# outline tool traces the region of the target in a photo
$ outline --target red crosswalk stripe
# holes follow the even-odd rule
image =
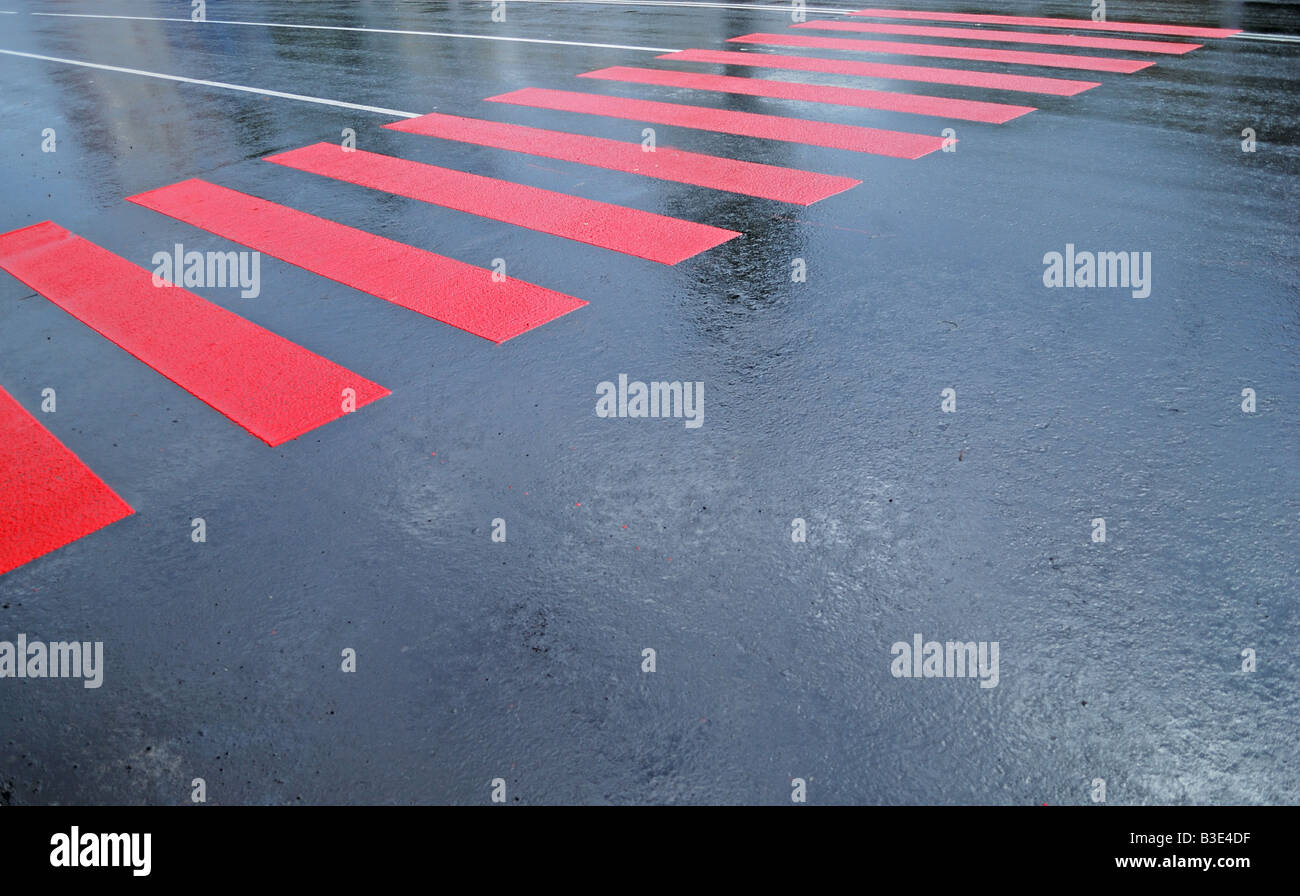
[[[833,148],[908,159],[914,159],[942,148],[943,138],[927,135],[689,105],[538,88],[526,88],[488,98],[493,102],[503,102],[558,111],[576,112]]]
[[[820,37],[800,34],[782,34],[756,33],[730,38],[729,42],[851,51],[879,54],[943,58],[1028,65],[1046,67],[1121,73],[1133,73],[1151,66],[1152,62],[1129,59],[991,49],[930,44]]]
[[[432,113],[415,118],[398,121],[383,126],[394,130],[501,149],[762,198],[806,206],[862,183],[856,179],[684,151],[659,145],[650,153],[641,144],[493,121]]]
[[[586,73],[579,77],[793,100],[942,117],[988,123],[1003,123],[1032,111],[1033,107],[874,90],[663,70],[617,66]]]
[[[317,274],[498,343],[503,342],[587,304],[581,300],[513,278],[493,281],[493,272],[250,195],[199,180],[192,180],[129,197],[129,201],[185,222]]]
[[[1179,55],[1200,48],[1200,44],[1160,41],[995,30],[903,25],[840,20],[818,20],[797,24],[790,27],[860,33],[872,33],[1005,43],[1016,43]]]
[[[389,394],[388,390],[241,317],[182,288],[154,285],[154,274],[48,221],[0,236],[0,267],[171,381],[273,447],[345,415],[345,401],[358,408]]]
[[[688,62],[715,63],[734,66],[792,70],[914,82],[933,83],[1062,96],[1072,96],[1099,86],[1100,82],[1017,75],[949,68],[930,67],[788,55],[749,51],[687,49],[661,55],[655,58]]]
[[[666,264],[671,265],[739,236],[738,232],[622,206],[362,150],[345,151],[334,143],[320,143],[267,157],[267,161],[378,190],[442,206]]]
[[[871,8],[851,12],[850,15],[866,17],[1008,25],[1163,35],[1198,38],[1224,38],[1240,33],[1240,29],[1202,27],[1110,21],[1098,22],[1087,19],[1013,16],[1009,15],[993,15]]]
[[[9,393],[0,387],[0,576],[10,571],[132,514],[134,510],[15,400]]]

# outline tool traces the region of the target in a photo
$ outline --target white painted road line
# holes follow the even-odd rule
[[[545,3],[571,5],[641,6],[650,7],[734,9],[774,12],[791,15],[794,8],[789,4],[758,4],[691,2],[687,0],[509,0],[514,3]],[[851,10],[842,8],[818,7],[807,6],[802,8],[804,12],[825,15],[848,15]]]
[[[1300,36],[1277,34],[1261,34],[1255,33],[1243,32],[1228,39],[1240,39],[1292,43],[1300,43]]]
[[[45,13],[33,12],[34,16],[142,21],[176,22],[194,25],[228,25],[313,30],[373,33],[471,39],[537,44],[652,52],[656,53],[677,52],[675,48],[648,47],[507,36],[393,29],[266,22],[222,20],[210,20],[195,22],[188,18],[59,13]]]
[[[178,82],[288,99],[335,107],[351,109],[404,118],[416,118],[423,114],[284,92],[222,82],[191,78],[116,66],[10,50],[0,49],[0,54],[149,77]]]
[[[66,13],[32,12],[34,16],[52,17],[174,22],[190,24],[210,24],[374,33],[501,41],[639,51],[660,53],[677,52],[677,48],[663,48],[491,35],[324,25],[226,20],[210,20],[195,22],[188,18]],[[517,3],[580,3],[587,5],[639,6],[660,7],[741,9],[789,12],[791,7],[748,4],[720,4],[679,0],[511,0]],[[1232,40],[1250,40],[1291,43],[1300,43],[1300,36],[1243,32],[1225,39]],[[841,9],[806,7],[804,12],[825,15],[847,15],[849,11]],[[0,11],[0,14],[19,14],[11,11]]]

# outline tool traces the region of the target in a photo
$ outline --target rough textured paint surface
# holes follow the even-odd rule
[[[1124,73],[1133,73],[1149,67],[1155,63],[1135,60],[1051,53],[1043,53],[889,41],[879,41],[764,33],[755,33],[727,39],[731,42],[841,50],[895,55],[958,59],[972,61],[997,62],[1079,70]]]
[[[581,300],[512,278],[494,283],[491,271],[200,180],[192,180],[129,197],[131,201],[336,281],[498,343],[518,335],[586,304]]]
[[[857,88],[797,83],[762,79],[616,66],[586,73],[580,77],[783,99],[909,113],[988,123],[1002,123],[1033,111],[1032,107],[972,100],[955,99]]]
[[[384,125],[387,129],[486,146],[677,182],[799,205],[808,205],[856,186],[861,180],[685,151],[658,145],[654,152],[646,152],[641,144],[500,122],[435,113]]]
[[[523,227],[666,264],[674,264],[741,235],[734,231],[521,184],[361,150],[344,151],[335,143],[319,143],[268,157],[266,161]]]
[[[0,387],[0,575],[132,514],[131,508],[5,390]]]
[[[688,49],[661,55],[655,58],[692,62],[716,63],[740,67],[753,67],[827,73],[883,79],[952,85],[1061,96],[1072,96],[1101,85],[1097,82],[954,69],[776,54],[772,53],[698,49]]]
[[[182,288],[154,286],[152,271],[137,266],[49,221],[0,235],[0,267],[123,349],[268,444],[275,446],[343,416],[344,389],[353,389],[355,409],[389,394],[388,390],[245,319]]]
[[[819,146],[908,159],[915,159],[942,148],[942,138],[930,135],[884,130],[851,125],[673,103],[537,88],[527,88],[488,98],[493,101],[553,110],[577,112]]]

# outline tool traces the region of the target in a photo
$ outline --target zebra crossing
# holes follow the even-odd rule
[[[1036,107],[1006,102],[1004,92],[1070,97],[1101,86],[1101,81],[856,59],[882,55],[1114,74],[1135,74],[1157,63],[1146,59],[969,46],[974,41],[1178,57],[1203,46],[1174,40],[1097,36],[1097,32],[1203,39],[1228,37],[1234,30],[1151,24],[864,8],[847,20],[795,22],[786,33],[754,33],[727,37],[724,47],[684,49],[655,57],[668,63],[726,67],[728,74],[612,65],[576,77],[650,89],[635,98],[529,85],[483,99],[488,103],[633,121],[915,161],[946,147],[932,121],[906,131],[709,106],[709,96],[740,95],[783,100],[813,112],[826,105],[1000,125],[1033,113]],[[0,235],[0,268],[270,446],[282,444],[391,394],[383,387],[182,288],[157,289],[149,271],[48,221]],[[190,179],[127,197],[126,201],[500,345],[587,305],[591,301],[520,280],[201,179]],[[266,162],[352,185],[506,223],[659,264],[676,265],[744,235],[741,231],[330,143],[315,143],[263,158]],[[438,112],[385,124],[395,131],[587,165],[636,176],[808,207],[863,184],[854,177]],[[5,461],[0,539],[0,575],[120,519],[133,511],[0,388],[0,443]],[[894,82],[942,84],[995,92],[957,99],[902,90],[799,83],[757,76],[764,70],[805,72]],[[654,99],[655,88],[683,89],[702,96],[702,105]],[[1085,35],[985,29],[984,25],[1091,32]],[[862,35],[918,37],[955,43],[863,39]],[[886,24],[876,18],[961,25]]]

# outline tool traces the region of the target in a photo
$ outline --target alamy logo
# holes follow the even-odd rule
[[[1042,256],[1045,267],[1043,278],[1044,287],[1076,287],[1131,288],[1133,298],[1147,298],[1151,293],[1152,252],[1076,252],[1074,244],[1066,244],[1065,253],[1051,251]]]
[[[685,418],[685,428],[699,428],[703,423],[703,382],[657,382],[628,381],[627,374],[619,374],[618,383],[607,381],[600,382],[595,389],[599,397],[595,409],[596,416],[603,418],[642,418],[646,417],[663,418],[671,417]]]
[[[96,867],[130,867],[134,876],[149,876],[151,869],[151,834],[105,833],[101,834],[87,833],[81,834],[78,827],[72,826],[69,834],[59,833],[52,836],[49,843],[53,846],[50,856],[50,866],[61,868]]]
[[[993,688],[999,684],[999,642],[963,642],[949,641],[945,643],[935,641],[923,642],[921,633],[915,633],[911,644],[900,641],[891,646],[891,674],[897,678],[980,678],[980,688]]]
[[[160,251],[152,256],[154,268],[152,282],[155,287],[181,286],[187,288],[224,287],[239,287],[243,298],[257,298],[260,294],[260,253],[247,251],[207,252],[192,251],[186,252],[182,244],[175,244],[172,252]]]
[[[82,678],[84,688],[97,689],[103,684],[103,642],[28,642],[26,634],[18,634],[16,642],[0,641],[0,678]]]

